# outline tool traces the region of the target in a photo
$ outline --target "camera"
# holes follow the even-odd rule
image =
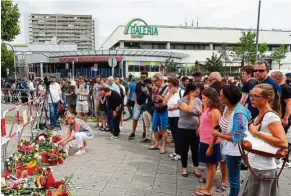
[[[47,75],[44,79],[44,84],[47,86],[49,86],[51,82],[50,81],[50,77],[48,76]]]

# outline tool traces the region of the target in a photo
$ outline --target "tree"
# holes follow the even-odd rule
[[[230,55],[231,47],[230,49],[226,43],[224,43],[221,45],[221,49],[217,52],[219,52],[223,61],[225,65],[226,68],[227,63],[233,64],[232,63],[232,62],[230,58],[231,54]]]
[[[164,65],[167,73],[171,73],[176,71],[176,67],[174,61],[170,56],[168,59],[167,58]]]
[[[14,58],[13,54],[14,55],[12,50],[8,50],[5,44],[3,42],[1,45],[1,70],[2,76],[7,76],[6,73],[6,68],[9,68],[10,72],[10,73],[14,72]]]
[[[286,56],[287,49],[286,48],[284,45],[280,45],[280,47],[274,51],[272,55],[272,59],[278,63],[279,65],[279,70],[282,64],[281,63],[281,62]]]
[[[223,63],[221,59],[222,58],[221,54],[219,57],[217,54],[212,53],[212,54],[211,58],[207,58],[205,64],[205,69],[206,67],[207,71],[212,72],[219,72],[223,71]]]
[[[258,59],[265,59],[270,57],[267,55],[266,54],[267,50],[268,52],[268,47],[267,43],[263,43],[259,45],[258,52]]]
[[[17,4],[14,5],[12,1],[13,0],[1,0],[1,39],[4,41],[12,41],[20,32],[19,19],[20,15],[19,11],[18,6]]]
[[[240,60],[241,62],[241,66],[243,66],[246,64],[244,63],[249,63],[253,64],[255,63],[256,55],[255,53],[256,49],[255,39],[256,37],[256,33],[251,31],[246,31],[248,32],[242,31],[242,35],[240,39],[239,38],[238,46],[234,47],[234,51],[236,58],[236,60]]]

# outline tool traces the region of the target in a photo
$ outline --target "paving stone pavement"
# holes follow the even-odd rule
[[[86,153],[80,156],[71,156],[66,159],[63,165],[52,167],[54,176],[58,180],[66,176],[73,176],[71,181],[76,185],[71,189],[75,196],[125,196],[190,196],[194,188],[203,186],[193,174],[190,160],[188,169],[189,173],[189,177],[185,178],[181,176],[181,161],[172,161],[167,155],[173,151],[173,144],[169,144],[168,153],[163,155],[159,154],[159,151],[154,151],[148,150],[150,143],[141,143],[141,123],[138,125],[136,140],[126,140],[131,130],[131,122],[125,122],[119,140],[109,140],[110,133],[100,132],[95,129],[95,136],[93,140],[88,141]],[[281,195],[287,196],[291,196],[291,169],[285,169],[281,177],[279,183]],[[213,196],[226,196],[228,192],[222,193],[216,193],[213,188]],[[64,125],[59,133],[63,135],[66,134],[67,127]],[[24,138],[29,136],[29,129],[23,132]],[[216,183],[216,187],[220,181],[219,174]],[[242,180],[244,175],[242,171]],[[14,149],[11,146],[10,150]],[[74,141],[72,144],[76,145]]]

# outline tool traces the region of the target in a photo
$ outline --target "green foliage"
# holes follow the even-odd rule
[[[266,54],[267,50],[268,52],[268,47],[267,43],[263,43],[259,45],[258,52],[258,59],[265,59],[270,57],[267,55]]]
[[[17,3],[15,6],[12,1],[13,0],[1,0],[1,37],[2,41],[12,41],[20,32],[19,19],[20,15]]]
[[[232,63],[232,62],[230,58],[231,56],[231,51],[233,48],[228,47],[227,43],[223,43],[221,46],[221,48],[218,52],[220,53],[222,61],[225,63],[225,67],[227,63],[233,64]]]
[[[167,60],[166,58],[165,65],[164,63],[167,73],[177,72],[176,71],[176,67],[174,61],[170,56]]]
[[[242,35],[238,43],[238,46],[234,47],[234,52],[237,59],[241,61],[241,65],[244,66],[245,63],[249,64],[249,63],[253,64],[255,63],[256,55],[256,45],[255,43],[256,33],[251,31],[246,31],[248,32],[243,31],[242,34]]]
[[[205,67],[207,71],[212,72],[219,72],[223,71],[223,63],[221,59],[222,58],[221,54],[219,57],[217,54],[212,53],[212,54],[211,58],[207,58],[205,63]]]
[[[282,64],[281,63],[281,62],[286,56],[287,49],[286,48],[284,45],[280,45],[280,47],[274,51],[272,55],[272,59],[278,63],[279,64],[279,68],[280,68]]]
[[[14,58],[13,54],[14,55],[12,50],[8,50],[6,45],[3,42],[1,45],[1,68],[2,76],[6,76],[7,72],[6,74],[6,68],[9,68],[9,74],[13,73],[14,71]]]

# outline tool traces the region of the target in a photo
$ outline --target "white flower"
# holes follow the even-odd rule
[[[37,139],[41,140],[45,140],[45,137],[43,136],[41,136]]]
[[[35,148],[39,148],[39,146],[40,145],[36,144]]]

